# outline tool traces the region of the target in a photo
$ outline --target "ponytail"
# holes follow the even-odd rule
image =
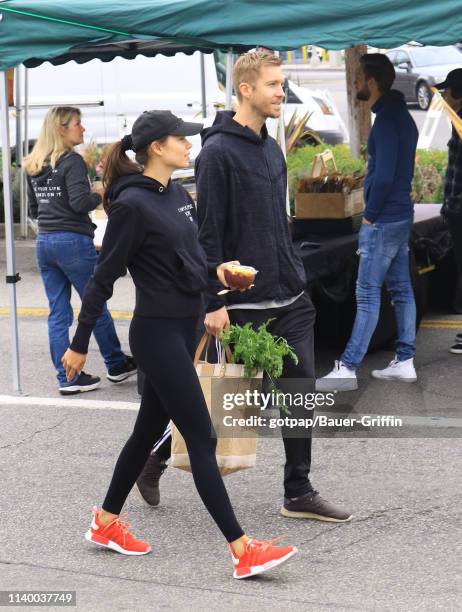
[[[114,182],[123,176],[131,174],[138,174],[142,172],[142,167],[137,163],[131,160],[126,154],[129,147],[129,143],[126,136],[122,140],[115,143],[111,146],[104,163],[104,167],[102,179],[104,189],[103,206],[107,213],[111,205],[110,199],[108,195]]]
[[[123,176],[133,174],[139,174],[143,172],[143,168],[148,162],[150,154],[149,151],[151,143],[149,143],[142,148],[135,151],[135,157],[136,161],[131,160],[125,152],[130,149],[134,150],[133,142],[131,135],[126,135],[119,141],[112,145],[105,160],[102,181],[104,189],[103,206],[107,213],[111,205],[111,201],[108,195],[114,182]],[[168,135],[158,140],[161,144],[167,141]]]

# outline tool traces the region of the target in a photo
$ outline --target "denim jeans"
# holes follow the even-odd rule
[[[71,297],[71,287],[74,287],[81,298],[96,264],[97,254],[91,237],[72,232],[39,233],[36,244],[37,261],[49,303],[48,331],[51,356],[57,375],[59,386],[67,384],[65,371],[60,360],[69,345],[69,329],[73,321],[73,312],[70,301]],[[94,335],[108,370],[125,362],[125,356],[121,349],[112,318],[105,306],[102,314],[99,318],[94,329]]]
[[[359,234],[359,250],[360,260],[356,290],[357,311],[352,333],[341,360],[348,368],[355,369],[360,365],[366,353],[372,336],[377,325],[380,311],[381,291],[384,282],[390,293],[396,316],[398,336],[396,346],[397,359],[402,362],[415,356],[416,308],[409,267],[409,240],[412,221],[405,220],[399,222],[363,224]]]

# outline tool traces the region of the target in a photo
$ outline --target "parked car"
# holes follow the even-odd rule
[[[307,126],[311,129],[317,132],[323,141],[329,144],[340,144],[348,141],[348,132],[343,122],[339,113],[329,95],[325,90],[313,89],[300,86],[288,79],[286,81],[286,96],[284,108],[285,118],[287,123],[294,112],[300,117],[309,112],[310,114]]]
[[[430,104],[432,96],[431,87],[437,83],[443,81],[451,70],[462,67],[462,53],[454,46],[437,47],[433,46],[404,46],[387,51],[386,54],[395,66],[396,76],[393,87],[403,93],[407,102],[417,103],[420,109],[427,110]]]

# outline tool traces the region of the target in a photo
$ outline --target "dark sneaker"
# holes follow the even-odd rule
[[[462,343],[462,333],[457,333],[455,337],[454,343],[458,344]]]
[[[159,459],[155,453],[152,453],[149,457],[141,473],[136,482],[138,490],[141,496],[146,503],[152,506],[157,506],[160,501],[159,481],[163,473],[167,467],[167,464]]]
[[[63,395],[72,395],[80,393],[94,390],[100,386],[101,380],[99,377],[93,376],[86,373],[82,371],[77,381],[71,384],[66,384],[59,387],[59,392]]]
[[[351,520],[352,516],[349,512],[344,511],[321,497],[317,491],[312,492],[292,500],[287,498],[284,499],[284,504],[281,510],[281,514],[286,517],[295,518],[301,518],[317,520],[329,522],[347,522]]]
[[[458,342],[455,344],[450,348],[450,352],[454,354],[462,354],[462,341],[460,342]]]
[[[137,373],[137,367],[135,362],[133,358],[127,355],[125,361],[120,365],[110,369],[107,374],[107,378],[112,382],[118,383],[123,381]]]

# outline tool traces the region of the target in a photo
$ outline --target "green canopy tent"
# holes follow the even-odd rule
[[[343,0],[284,0],[142,0],[112,0],[102,3],[86,0],[75,0],[71,3],[54,0],[0,0],[0,104],[3,159],[9,159],[8,119],[6,70],[21,64],[31,68],[47,61],[57,65],[73,60],[81,63],[97,57],[107,62],[117,56],[132,58],[139,54],[150,56],[158,53],[171,54],[196,50],[233,49],[238,52],[257,46],[280,50],[290,50],[308,43],[331,49],[341,49],[362,43],[382,48],[389,48],[413,40],[424,44],[445,45],[459,42],[462,23],[458,0],[381,0],[357,0],[350,2]],[[10,172],[8,163],[3,163],[3,179],[7,256],[7,282],[9,286],[12,329],[13,384],[16,391],[20,390],[15,284],[17,280],[15,268]]]
[[[3,21],[0,25],[0,71],[23,63],[31,66],[48,59],[56,63],[68,62],[70,50],[77,62],[92,58],[82,50],[81,56],[75,48],[106,43],[113,45],[112,50],[106,49],[104,59],[135,51],[139,42],[157,40],[174,43],[178,48],[204,48],[252,47],[258,45],[280,50],[294,49],[308,43],[331,49],[342,49],[361,43],[381,48],[388,48],[414,40],[424,44],[445,45],[460,41],[462,19],[459,0],[381,0],[329,0],[284,0],[144,0],[112,0],[105,2],[78,0],[67,2],[52,0],[4,0],[0,5]],[[125,43],[130,40],[136,41],[131,49],[123,46],[117,51],[117,43]]]

